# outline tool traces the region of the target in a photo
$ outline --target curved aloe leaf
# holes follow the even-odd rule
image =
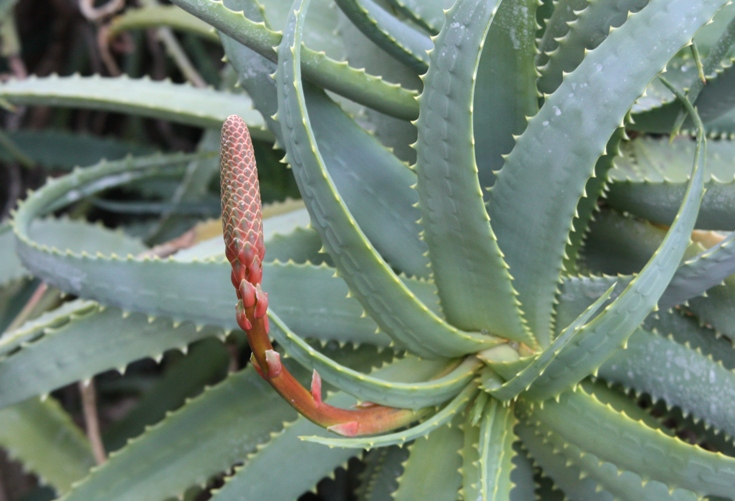
[[[557,434],[542,431],[537,428],[519,423],[517,430],[524,443],[540,466],[568,496],[591,501],[604,501],[615,495],[617,499],[633,500],[646,499],[661,501],[693,501],[697,499],[696,495],[690,491],[679,489],[670,492],[666,484],[655,481],[649,481],[643,484],[641,477],[634,472],[619,470],[618,466],[611,463],[602,461],[597,457],[566,441]]]
[[[20,349],[23,345],[28,344],[42,337],[46,328],[53,328],[65,324],[71,315],[82,315],[96,309],[97,305],[92,301],[77,300],[66,303],[51,311],[43,313],[36,318],[26,322],[17,328],[3,333],[0,337],[0,358],[4,359],[8,355]]]
[[[111,138],[102,138],[88,134],[58,130],[36,130],[23,129],[15,131],[5,131],[9,138],[17,145],[19,149],[35,163],[47,168],[71,169],[76,166],[83,166],[95,164],[102,158],[109,160],[118,160],[129,154],[136,156],[153,154],[157,150],[152,146],[130,142],[125,142]],[[0,150],[0,158],[4,161],[10,160],[5,151]]]
[[[251,127],[253,136],[268,139],[270,135],[264,131],[262,118],[252,107],[252,101],[246,95],[193,87],[186,84],[175,84],[169,81],[155,81],[147,79],[134,79],[124,76],[119,77],[79,76],[62,77],[53,75],[48,77],[31,77],[25,80],[11,80],[0,84],[0,97],[17,104],[62,106],[101,109],[173,121],[200,127],[219,127],[226,117],[234,113],[240,115]]]
[[[584,195],[578,203],[572,225],[572,229],[564,253],[564,268],[568,274],[575,274],[580,268],[579,262],[581,250],[584,244],[584,239],[587,234],[595,213],[598,209],[598,201],[607,187],[608,173],[613,166],[614,159],[620,154],[619,146],[625,135],[625,129],[621,127],[617,129],[608,142],[605,155],[599,158],[595,166],[594,175],[588,180],[584,189]]]
[[[359,449],[324,448],[316,444],[305,444],[296,438],[305,433],[328,433],[322,428],[299,416],[296,422],[286,426],[282,432],[273,436],[268,443],[262,445],[253,453],[247,457],[244,466],[236,468],[234,475],[226,479],[224,486],[215,491],[212,498],[215,501],[238,501],[244,499],[293,499],[314,486],[319,480],[360,452]],[[262,481],[281,468],[288,468],[290,481],[284,482]],[[335,395],[325,401],[331,405],[340,406],[349,405],[353,400],[345,395]]]
[[[571,346],[556,357],[527,393],[528,398],[543,399],[557,395],[592,372],[620,346],[624,346],[626,341],[645,318],[657,305],[687,248],[703,195],[704,164],[706,143],[701,122],[687,101],[687,106],[698,122],[700,133],[698,137],[692,174],[685,198],[673,225],[653,257],[612,303],[606,307],[602,313],[583,327]]]
[[[545,94],[552,94],[562,82],[564,73],[569,73],[577,67],[585,57],[586,51],[595,49],[608,35],[611,28],[619,28],[628,18],[629,12],[634,13],[639,11],[647,5],[650,0],[621,0],[603,1],[599,0],[583,1],[564,2],[559,16],[574,22],[567,22],[567,31],[560,40],[553,44],[547,41],[547,45],[554,48],[541,70],[541,75],[538,83],[540,91]],[[557,28],[553,32],[557,37],[563,30]],[[551,19],[556,17],[556,10],[561,7],[558,4]],[[580,10],[573,14],[568,11]],[[548,39],[549,35],[544,34],[544,39]]]
[[[480,185],[486,199],[488,194],[484,190],[491,187],[495,179],[495,173],[504,165],[504,158],[514,147],[516,137],[525,130],[528,119],[538,112],[539,94],[536,87],[537,71],[535,64],[536,48],[535,42],[537,25],[536,20],[537,2],[533,0],[505,0],[501,2],[491,2],[496,10],[482,47],[482,53],[477,70],[472,110],[474,154],[479,172]],[[454,102],[453,107],[459,107]]]
[[[121,419],[116,421],[103,431],[103,440],[106,450],[110,451],[122,448],[130,437],[134,437],[143,433],[147,427],[164,419],[168,412],[181,407],[191,398],[197,395],[207,386],[223,380],[227,374],[231,356],[227,346],[218,339],[209,338],[192,345],[185,355],[172,363],[167,363],[163,375],[143,394],[134,407]]]
[[[138,8],[127,9],[121,14],[111,20],[107,35],[111,40],[121,33],[130,30],[166,27],[194,34],[207,40],[217,43],[219,39],[216,34],[208,24],[175,6],[161,5],[144,5]]]
[[[710,74],[715,71],[727,53],[731,51],[735,42],[735,18],[732,18],[718,39],[709,51],[708,55],[702,64],[702,72],[705,76]],[[718,92],[722,92],[724,85],[720,82],[715,81],[714,90],[708,89],[712,94],[707,98],[703,100],[703,105],[706,110],[702,120],[708,121],[726,113],[733,106],[717,106],[717,116],[711,115],[706,102],[707,99],[711,99],[719,105],[728,100],[720,95],[718,97]],[[705,86],[705,82],[699,78],[695,78],[687,92],[687,96],[690,101],[697,103],[698,98]],[[685,110],[681,109],[674,125],[672,134],[677,134],[686,117]],[[733,77],[729,75],[730,80]]]
[[[735,347],[732,340],[716,331],[712,327],[702,323],[695,317],[679,310],[672,310],[668,312],[659,311],[655,316],[650,316],[643,325],[644,330],[654,332],[677,343],[688,347],[700,355],[730,371],[735,370]]]
[[[15,238],[12,230],[12,226],[8,223],[5,223],[0,226],[0,253],[5,257],[0,262],[0,285],[4,286],[21,278],[28,275],[27,271],[23,269],[21,262],[14,251],[15,243]]]
[[[480,431],[478,439],[479,453],[479,477],[478,494],[482,500],[501,500],[510,499],[510,493],[513,487],[511,480],[512,460],[515,454],[513,450],[513,443],[516,438],[513,429],[516,423],[512,407],[503,405],[496,400],[490,399],[486,405],[480,425]]]
[[[430,499],[438,501],[456,501],[461,479],[458,470],[461,463],[461,459],[458,453],[462,443],[463,437],[461,430],[456,426],[447,425],[436,429],[426,436],[418,439],[413,444],[409,446],[410,454],[408,458],[403,464],[403,473],[398,480],[398,487],[391,498],[395,501],[411,501],[417,499]],[[428,470],[434,473],[427,476]]]
[[[389,498],[398,487],[397,480],[403,470],[402,464],[407,458],[409,453],[408,449],[398,446],[391,446],[372,450],[363,457],[366,468],[360,476],[360,484],[355,493],[357,501],[382,501]]]
[[[710,288],[720,284],[727,277],[735,273],[735,255],[734,251],[735,231],[716,245],[693,258],[686,261],[679,267],[659,302],[659,308],[666,310],[691,298],[700,295]]]
[[[618,29],[612,32],[599,47],[589,54],[546,101],[517,142],[493,186],[489,207],[490,217],[501,248],[505,255],[530,326],[542,345],[548,345],[553,319],[552,312],[559,274],[562,268],[563,254],[574,213],[586,183],[613,132],[620,126],[631,104],[668,61],[726,1],[720,0],[685,0],[667,1],[653,0],[648,7],[633,15]],[[649,30],[652,24],[678,27],[670,30]],[[616,77],[621,73],[628,75],[624,80]]]
[[[350,287],[351,291],[385,332],[416,354],[427,357],[454,357],[475,351],[479,348],[497,343],[494,338],[478,333],[466,333],[456,329],[435,315],[406,288],[368,241],[340,197],[327,171],[311,126],[304,94],[317,91],[301,85],[300,44],[299,34],[303,24],[306,3],[298,2],[292,14],[279,49],[279,63],[277,75],[279,106],[278,118],[286,138],[287,159],[291,164],[305,202],[310,212],[312,223],[320,234],[341,275]]]
[[[660,431],[650,428],[602,403],[593,396],[580,390],[563,393],[559,402],[545,401],[543,407],[520,400],[515,404],[520,420],[530,426],[539,426],[561,436],[564,440],[601,459],[617,465],[622,469],[635,472],[642,477],[659,481],[671,488],[689,489],[699,495],[712,495],[729,496],[735,477],[735,459],[707,451],[666,435]]]
[[[388,3],[401,13],[411,19],[418,25],[422,27],[432,34],[437,34],[441,29],[445,21],[444,11],[450,9],[455,0],[388,0]]]
[[[163,499],[181,494],[189,487],[207,482],[209,478],[228,469],[237,461],[244,460],[258,445],[268,441],[282,426],[283,421],[295,419],[295,413],[254,370],[248,368],[207,391],[128,444],[124,449],[111,455],[107,462],[93,470],[92,474],[72,489],[62,500],[116,499],[121,500]]]
[[[413,93],[404,89],[397,85],[390,84],[379,78],[371,76],[330,59],[326,55],[314,52],[306,48],[304,52],[304,74],[316,84],[365,105],[390,115],[406,119],[416,118],[418,110]],[[264,24],[251,21],[240,12],[234,12],[225,7],[223,3],[213,0],[200,1],[194,0],[172,0],[176,5],[204,20],[219,30],[274,62],[277,56],[273,48],[281,44],[281,36],[276,32],[269,30]]]
[[[547,64],[550,56],[554,51],[558,49],[560,40],[569,32],[571,23],[576,19],[580,11],[583,11],[589,4],[589,0],[558,0],[554,1],[549,0],[540,8],[543,9],[548,5],[553,9],[549,17],[545,21],[543,34],[538,43],[539,50],[536,59],[536,64],[540,68]]]
[[[158,500],[181,495],[188,487],[204,484],[213,477],[227,471],[237,462],[246,461],[245,468],[259,456],[259,450],[274,441],[273,452],[283,461],[278,450],[304,450],[307,458],[294,454],[290,469],[294,483],[281,482],[279,487],[288,490],[300,489],[296,495],[311,487],[315,481],[334,469],[335,464],[321,464],[312,449],[305,449],[294,433],[285,432],[287,440],[278,440],[285,423],[295,420],[298,415],[250,366],[209,389],[155,425],[146,429],[145,433],[129,442],[122,450],[111,454],[107,462],[94,469],[92,473],[63,497],[64,501],[99,499],[133,500],[138,501],[144,499]],[[334,349],[332,356],[344,363],[357,365],[362,370],[369,370],[369,361],[380,362],[390,358],[390,350],[377,357],[373,348],[368,356],[364,349]],[[290,370],[300,378],[308,377],[297,365],[285,360]],[[268,482],[250,482],[247,488],[268,488]],[[308,422],[307,431],[317,428],[301,417],[296,423]],[[300,484],[296,480],[305,478],[309,485]],[[275,466],[269,463],[271,473]],[[355,399],[347,399],[348,405]]]
[[[676,201],[684,192],[690,169],[685,160],[692,157],[696,144],[687,137],[678,137],[671,143],[665,138],[639,138],[623,144],[624,156],[615,160],[615,168],[610,171],[610,182],[607,200],[610,205],[620,210],[629,212],[659,224],[670,224],[678,208]],[[696,225],[698,229],[735,230],[735,219],[727,207],[735,198],[735,180],[732,169],[732,163],[735,156],[735,142],[727,140],[712,140],[708,142],[705,176],[706,192]]]
[[[447,14],[448,21],[436,40],[436,48],[431,54],[432,66],[424,78],[425,88],[419,101],[421,112],[417,123],[418,135],[417,187],[424,231],[442,308],[450,323],[465,330],[485,330],[497,335],[534,346],[536,342],[524,324],[509,274],[488,219],[477,174],[477,167],[470,148],[473,132],[473,114],[471,104],[475,90],[475,78],[483,42],[493,19],[495,4],[482,1],[459,1]],[[470,52],[464,49],[469,46],[478,48]],[[455,105],[454,101],[465,102],[464,106]]]
[[[35,273],[66,291],[124,309],[156,316],[167,316],[180,321],[185,320],[227,328],[237,328],[233,312],[234,299],[228,285],[229,267],[224,259],[193,260],[120,258],[113,254],[100,256],[67,252],[55,246],[44,246],[33,240],[29,230],[33,221],[51,207],[61,207],[70,201],[131,179],[152,175],[170,165],[176,166],[191,157],[178,155],[170,157],[157,157],[102,164],[51,182],[24,202],[16,214],[15,229],[20,241],[19,254]],[[347,335],[359,342],[386,344],[387,337],[374,335],[376,324],[369,318],[359,318],[362,312],[358,303],[346,297],[348,290],[340,280],[332,278],[333,268],[266,263],[265,284],[271,295],[272,305],[283,305],[274,309],[286,322],[300,324],[299,335],[327,339],[333,335],[337,338]],[[405,279],[408,293],[418,301],[432,298],[433,290],[431,283]],[[292,272],[301,276],[294,282]],[[324,301],[332,306],[324,311]],[[197,283],[197,288],[190,288],[190,283]],[[134,287],[127,284],[131,280],[135,281]],[[175,293],[176,301],[168,300]]]
[[[605,302],[609,299],[616,285],[615,283],[578,317],[564,329],[560,335],[554,340],[550,346],[515,376],[500,387],[489,392],[496,398],[505,401],[516,398],[519,394],[531,387],[537,379],[541,377],[548,366],[564,352],[565,348],[576,341],[576,337],[582,335],[585,326],[593,315],[597,313]],[[490,367],[494,367],[491,362]]]
[[[651,394],[654,400],[663,399],[670,405],[676,405],[689,412],[711,425],[731,435],[735,435],[735,426],[731,420],[735,390],[735,374],[718,363],[692,349],[659,335],[653,334],[641,329],[630,339],[628,349],[615,354],[601,366],[598,374],[606,380],[623,384],[628,387]],[[676,367],[673,373],[666,369],[667,365]]]
[[[606,273],[637,273],[664,238],[665,231],[650,223],[622,216],[608,211],[599,213],[585,246],[585,261],[594,270]],[[729,275],[722,280],[722,284],[710,288],[702,296],[690,298],[684,306],[689,311],[695,314],[701,321],[712,325],[720,332],[729,335],[735,334],[735,317],[732,306],[735,305],[735,279]],[[684,272],[691,271],[685,263],[697,263],[696,258],[707,251],[698,243],[693,243],[685,253],[687,260],[680,269]],[[665,306],[670,304],[665,292],[659,304]],[[687,294],[674,288],[671,293]],[[715,277],[701,277],[706,282]],[[599,278],[592,278],[601,286]],[[627,282],[631,277],[620,277]],[[584,305],[581,309],[577,309],[575,315],[584,309]],[[695,286],[702,282],[694,281]]]
[[[0,411],[0,444],[10,456],[23,464],[26,469],[36,474],[42,483],[52,486],[57,493],[63,493],[69,490],[72,484],[86,476],[94,461],[89,443],[75,423],[54,399],[41,401],[37,398],[32,398]]]
[[[43,328],[43,335],[40,339],[21,345],[21,349],[0,359],[0,378],[4,383],[0,389],[0,409],[38,394],[47,394],[51,391],[76,381],[88,379],[105,370],[116,369],[123,371],[129,363],[145,357],[160,358],[165,350],[176,348],[185,350],[188,343],[210,336],[224,336],[225,332],[220,328],[209,327],[201,328],[187,322],[179,325],[166,318],[154,318],[138,313],[126,314],[115,308],[90,307],[82,309],[81,305],[76,311],[72,310],[66,318],[58,318],[51,324]],[[86,360],[81,365],[78,360]]]
[[[428,67],[429,59],[427,53],[432,47],[432,42],[429,37],[398,19],[371,0],[336,0],[339,7],[352,22],[371,40],[396,59],[420,73],[424,73]]]
[[[271,335],[287,353],[307,369],[316,370],[324,380],[361,400],[393,407],[418,409],[424,407],[441,404],[456,395],[470,381],[481,364],[476,358],[470,357],[454,367],[450,372],[446,373],[446,364],[442,363],[438,371],[435,363],[429,362],[433,369],[426,377],[427,381],[411,382],[393,382],[365,375],[337,363],[320,353],[298,337],[293,334],[290,330],[272,311],[270,315]],[[397,369],[412,377],[420,377],[422,366],[428,363],[409,358],[395,364]]]
[[[305,443],[296,438],[305,433],[316,433],[323,437],[330,433],[300,416],[296,422],[287,425],[281,433],[272,436],[270,441],[248,456],[243,467],[236,468],[235,474],[226,480],[225,486],[216,492],[214,498],[218,501],[248,499],[279,499],[294,498],[306,490],[311,488],[324,476],[339,466],[343,465],[350,457],[359,454],[359,449],[325,448],[317,444]],[[278,482],[279,485],[261,481],[278,468],[286,468],[293,473],[293,478],[288,482]],[[355,404],[355,399],[341,392],[330,397],[326,400],[329,404],[345,408]],[[359,356],[349,356],[349,350],[339,350],[334,354],[341,356],[342,363],[349,363],[349,359],[359,359]],[[365,356],[360,362],[361,370],[368,370]],[[383,361],[390,357],[382,356]],[[381,369],[375,374],[380,375]],[[380,359],[373,359],[379,363]]]

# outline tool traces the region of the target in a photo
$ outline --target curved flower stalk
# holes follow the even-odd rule
[[[417,419],[421,413],[403,409],[398,409],[371,404],[364,404],[364,408],[349,410],[340,409],[322,401],[322,382],[318,371],[313,371],[310,391],[306,390],[293,376],[281,362],[279,353],[275,351],[268,337],[269,325],[267,314],[268,296],[261,288],[263,259],[265,255],[259,187],[253,147],[247,127],[240,117],[233,115],[224,122],[222,130],[221,166],[222,220],[226,251],[225,255],[232,266],[231,280],[237,292],[237,323],[247,334],[256,370],[269,383],[297,410],[311,421],[339,434],[350,436],[375,434],[401,427]]]

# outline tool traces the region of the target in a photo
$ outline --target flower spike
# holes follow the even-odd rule
[[[223,124],[221,140],[221,174],[222,222],[227,257],[232,267],[231,279],[237,293],[236,317],[239,326],[246,332],[253,355],[253,365],[257,372],[277,390],[292,406],[309,420],[336,433],[348,436],[369,435],[388,431],[405,426],[419,418],[424,412],[381,406],[371,406],[366,408],[342,409],[322,402],[321,377],[314,371],[310,391],[303,387],[281,363],[280,356],[273,348],[268,335],[268,323],[267,319],[268,295],[261,289],[262,265],[265,254],[258,177],[251,139],[246,125],[239,116],[231,115]]]

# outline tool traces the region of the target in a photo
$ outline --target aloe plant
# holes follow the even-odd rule
[[[254,137],[284,149],[306,207],[295,210],[265,207],[261,210],[250,139],[237,116],[227,119],[221,139],[224,247],[221,234],[162,260],[128,234],[49,215],[112,186],[163,178],[205,179],[213,173],[215,131],[205,135],[198,153],[137,156],[74,170],[26,197],[0,236],[8,261],[0,270],[5,310],[18,311],[19,258],[30,273],[76,298],[0,336],[0,431],[0,444],[54,487],[63,499],[155,499],[191,495],[223,475],[212,499],[294,499],[355,456],[362,460],[358,499],[651,499],[735,499],[733,289],[732,183],[735,178],[731,86],[735,8],[725,0],[530,0],[385,1],[359,0],[320,1],[174,0],[175,4],[216,28],[244,94],[124,79],[52,78],[0,84],[0,98],[12,103],[95,106],[212,128],[232,112],[246,121]],[[254,361],[172,412],[152,410],[152,398],[140,400],[139,427],[129,423],[107,438],[110,460],[93,468],[88,444],[53,400],[37,400],[56,388],[164,351],[194,345],[183,366],[149,395],[169,394],[176,385],[201,389],[205,377],[228,363],[218,337],[237,339],[242,328],[247,335]],[[60,459],[45,462],[37,447],[51,436],[68,437],[53,448]],[[168,25],[202,33],[201,25],[160,9]],[[204,196],[185,183],[175,202]],[[119,96],[120,85],[137,85],[146,94]],[[159,92],[180,92],[183,103],[161,101]]]

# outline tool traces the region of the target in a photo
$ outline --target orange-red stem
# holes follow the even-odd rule
[[[281,363],[279,354],[274,350],[269,338],[267,317],[268,297],[260,288],[265,248],[262,231],[261,206],[257,173],[251,140],[246,126],[240,118],[234,115],[226,120],[222,128],[221,174],[223,231],[226,248],[226,255],[232,266],[231,280],[238,296],[237,315],[238,325],[246,332],[253,355],[254,365],[262,377],[270,383],[283,398],[305,417],[317,424],[337,433],[348,436],[376,434],[405,426],[420,417],[420,411],[372,405],[354,409],[341,409],[325,403],[322,399],[320,375],[314,370],[310,391],[303,387]]]

